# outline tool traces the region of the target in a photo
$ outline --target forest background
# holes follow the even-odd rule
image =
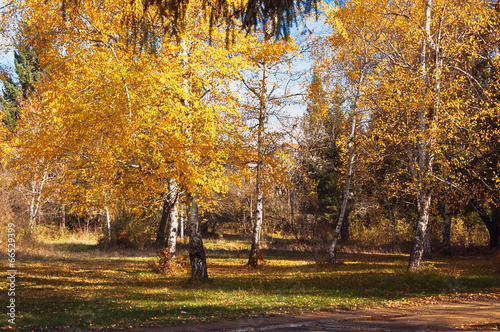
[[[332,264],[337,237],[364,246],[380,246],[397,243],[411,249],[410,267],[418,267],[424,250],[431,255],[431,243],[448,255],[451,245],[487,244],[491,248],[499,248],[498,178],[497,27],[496,6],[483,0],[461,4],[447,1],[423,2],[421,7],[397,2],[389,6],[354,1],[322,6],[318,17],[331,29],[319,37],[309,29],[281,39],[274,25],[266,23],[251,33],[207,23],[207,17],[195,12],[203,4],[191,3],[186,9],[186,19],[175,34],[164,34],[166,22],[152,9],[122,7],[112,1],[98,4],[105,10],[96,11],[92,4],[75,3],[62,14],[59,2],[26,2],[6,4],[2,9],[4,47],[15,48],[15,72],[3,71],[2,210],[4,223],[15,219],[20,238],[34,242],[40,236],[59,236],[70,231],[99,234],[102,246],[166,247],[174,255],[175,241],[170,233],[179,231],[178,220],[186,219],[191,238],[205,234],[231,229],[237,233],[253,232],[251,257],[257,257],[262,226],[267,234],[294,237],[298,242],[327,247]],[[315,63],[310,71],[299,73],[293,68],[306,57]],[[299,96],[306,110],[302,116],[291,116],[287,109],[297,104]],[[141,23],[144,34],[133,31]]]
[[[83,329],[172,324],[262,314],[351,308],[363,305],[391,305],[428,296],[498,294],[500,232],[499,163],[500,149],[499,102],[499,4],[483,0],[362,1],[354,0],[322,4],[313,1],[267,2],[188,1],[23,1],[7,2],[0,7],[2,51],[14,50],[14,68],[2,67],[0,146],[0,243],[9,250],[6,261],[23,272],[17,288],[21,329]],[[323,32],[307,28],[316,19]],[[313,63],[310,69],[298,70],[304,62]]]
[[[179,264],[178,247],[186,248],[190,266],[190,280],[200,282],[210,277],[203,238],[248,235],[247,265],[256,268],[264,261],[266,248],[314,252],[316,261],[336,265],[339,239],[344,250],[390,252],[408,255],[408,270],[419,270],[424,255],[472,251],[492,255],[500,248],[499,172],[500,138],[498,88],[498,4],[487,1],[350,1],[321,5],[316,17],[329,28],[321,35],[304,28],[292,36],[279,15],[268,17],[249,29],[241,29],[240,21],[213,17],[206,2],[190,2],[172,12],[155,2],[80,1],[26,1],[7,3],[1,8],[3,49],[15,49],[15,71],[2,70],[1,178],[2,241],[6,241],[7,225],[16,225],[16,247],[27,255],[44,245],[81,237],[91,239],[100,251],[120,248],[157,249],[156,269],[169,271]],[[297,63],[305,60],[314,64],[309,71],[297,72]],[[289,114],[299,101],[306,111],[297,117]],[[188,244],[176,242],[188,236]]]

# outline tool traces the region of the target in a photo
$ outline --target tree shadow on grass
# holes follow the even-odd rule
[[[110,327],[118,327],[152,325],[172,325],[244,317],[261,313],[278,313],[282,310],[292,310],[296,308],[302,308],[308,311],[320,308],[326,309],[347,308],[360,304],[419,297],[424,291],[428,296],[452,292],[450,285],[457,286],[466,291],[474,290],[475,286],[486,287],[500,287],[500,279],[492,275],[479,278],[475,276],[466,276],[455,279],[437,274],[387,273],[378,272],[360,272],[349,275],[333,273],[306,274],[302,276],[270,277],[262,274],[229,276],[225,275],[214,276],[199,287],[189,288],[178,278],[156,278],[142,281],[139,274],[128,279],[119,275],[93,279],[92,288],[88,284],[75,281],[60,285],[62,289],[51,287],[59,285],[45,284],[44,280],[35,287],[21,291],[19,301],[22,305],[21,326],[32,327],[52,326],[55,331],[58,326],[73,327],[88,329],[92,326]]]
[[[200,322],[203,317],[206,321],[240,317],[262,313],[278,312],[284,308],[301,308],[306,311],[322,308],[348,307],[360,304],[451,293],[493,289],[500,289],[500,276],[492,274],[479,275],[472,273],[441,272],[442,266],[436,265],[436,269],[415,273],[405,272],[407,257],[400,255],[379,255],[345,254],[342,264],[331,267],[315,263],[314,259],[288,260],[272,255],[257,269],[221,259],[209,260],[209,280],[197,287],[187,287],[188,271],[180,275],[162,275],[153,273],[150,261],[113,258],[95,259],[32,259],[19,263],[19,279],[16,294],[19,305],[19,330],[90,329],[94,326],[108,328],[159,324],[163,325]]]
[[[55,244],[52,244],[53,249],[59,252],[79,253],[92,251],[98,249],[98,245],[94,244],[71,243],[70,243],[59,243]]]

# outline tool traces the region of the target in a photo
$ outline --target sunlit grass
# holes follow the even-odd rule
[[[498,293],[500,289],[500,276],[495,273],[493,265],[494,257],[477,257],[438,258],[426,261],[420,272],[410,273],[406,271],[408,257],[404,255],[340,254],[342,264],[332,267],[317,263],[313,253],[283,252],[267,255],[265,261],[258,269],[246,267],[247,253],[237,238],[232,247],[230,239],[211,239],[206,241],[208,250],[209,281],[196,287],[188,283],[188,266],[171,275],[159,274],[153,271],[154,251],[127,251],[105,252],[93,246],[71,247],[72,243],[58,243],[58,247],[47,249],[42,256],[21,256],[16,263],[18,274],[16,297],[18,308],[16,328],[20,330],[62,330],[120,328],[132,326],[174,325],[273,314],[278,314],[349,309],[366,306],[393,305],[423,301],[430,297],[480,293]],[[0,276],[5,279],[5,273]]]

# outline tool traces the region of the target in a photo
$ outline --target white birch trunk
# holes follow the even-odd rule
[[[424,243],[428,225],[432,198],[432,189],[428,183],[432,174],[433,162],[434,162],[433,139],[428,131],[427,121],[428,122],[433,120],[426,115],[426,110],[422,107],[418,108],[419,132],[417,155],[418,161],[417,169],[413,171],[417,191],[418,213],[417,229],[415,234],[414,243],[410,257],[408,269],[416,269],[420,266],[424,251],[425,244]],[[432,0],[425,0],[424,15],[425,38],[423,42],[421,56],[421,70],[422,84],[426,84],[428,92],[431,92],[429,78],[427,62],[427,52],[428,48],[438,52],[431,35],[431,25],[433,2]],[[439,58],[439,54],[436,54],[436,65],[435,72],[436,86],[435,108],[433,113],[437,113],[439,109],[440,70],[439,66],[441,62]],[[410,161],[413,165],[412,157]]]
[[[258,121],[257,150],[256,182],[256,206],[252,242],[249,256],[248,265],[256,268],[258,265],[260,246],[260,242],[263,219],[263,195],[262,172],[263,163],[262,158],[263,140],[264,128],[267,115],[267,103],[266,99],[267,93],[267,82],[268,78],[267,67],[264,62],[261,84],[261,96],[265,96],[260,101],[259,117]]]
[[[252,242],[248,264],[249,266],[256,267],[258,266],[258,262],[260,247],[260,241],[263,219],[263,193],[261,179],[261,163],[259,162],[257,166],[256,185],[256,205],[255,218],[253,232]]]
[[[35,231],[36,219],[39,213],[41,205],[41,199],[43,191],[44,186],[48,176],[47,172],[44,172],[42,179],[38,185],[36,180],[32,180],[32,186],[30,196],[31,194],[31,198],[29,201],[29,209],[30,213],[29,218],[29,236],[31,239]]]
[[[410,257],[408,269],[415,269],[419,267],[423,256],[424,250],[424,242],[429,220],[429,213],[432,197],[430,193],[425,197],[421,197],[419,200],[417,229],[416,231],[413,248]]]
[[[350,188],[353,175],[353,168],[355,160],[355,149],[354,142],[356,134],[358,110],[358,103],[361,92],[361,86],[364,80],[365,72],[363,68],[358,84],[354,99],[352,111],[353,111],[351,125],[351,129],[348,140],[348,150],[349,154],[347,166],[347,175],[341,209],[335,231],[333,240],[329,248],[329,264],[336,264],[336,253],[338,240],[346,214],[348,201],[350,192]]]
[[[111,227],[110,216],[109,211],[107,206],[105,206],[106,218],[106,223],[107,231],[108,241],[111,242]]]
[[[167,240],[166,249],[171,255],[172,259],[175,257],[177,240],[177,235],[179,223],[178,220],[178,191],[176,186],[175,181],[170,181],[169,186],[169,219],[167,235]]]

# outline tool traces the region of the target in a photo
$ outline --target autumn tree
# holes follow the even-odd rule
[[[364,78],[363,90],[368,96],[364,98],[364,107],[370,111],[369,141],[376,150],[371,150],[366,160],[378,160],[390,145],[400,146],[405,152],[405,164],[409,182],[405,184],[405,190],[412,193],[416,198],[418,214],[414,244],[410,257],[409,268],[414,269],[420,265],[424,248],[424,239],[427,231],[433,200],[439,182],[436,178],[436,164],[444,164],[443,147],[450,135],[456,135],[458,128],[475,129],[467,115],[470,109],[470,97],[462,92],[468,88],[470,74],[466,61],[460,61],[463,50],[468,49],[473,57],[478,47],[477,39],[470,37],[476,35],[490,23],[489,5],[486,1],[452,2],[427,0],[411,4],[405,1],[377,2],[351,0],[328,11],[329,22],[342,40],[339,53],[347,49],[349,54],[363,54],[366,59],[359,64],[375,61],[373,69],[363,76],[359,70],[354,87]],[[485,118],[493,109],[485,108],[476,113],[477,118]],[[360,65],[348,68],[364,68]]]
[[[468,205],[474,210],[478,212],[490,235],[489,247],[498,249],[500,245],[500,213],[499,186],[500,176],[498,165],[500,156],[498,110],[499,97],[498,92],[499,77],[498,68],[498,22],[499,8],[497,3],[489,13],[489,23],[470,37],[477,43],[476,49],[463,49],[458,60],[464,64],[465,71],[469,74],[467,78],[469,101],[468,115],[474,130],[458,127],[456,136],[448,142],[447,157],[451,160],[446,166],[447,173],[441,177],[444,186],[448,187],[456,201],[449,205],[456,210],[460,205]],[[477,109],[489,110],[488,113],[477,116]]]
[[[252,152],[251,164],[255,165],[255,211],[253,223],[253,236],[248,265],[257,267],[259,258],[261,232],[263,221],[263,199],[272,175],[275,181],[279,181],[280,173],[279,168],[283,161],[279,159],[284,156],[280,151],[279,146],[283,141],[283,134],[274,129],[271,121],[278,121],[284,117],[283,108],[290,100],[293,95],[287,85],[282,85],[282,81],[287,78],[280,77],[280,71],[290,74],[292,62],[297,55],[297,47],[292,39],[273,42],[271,32],[264,31],[261,37],[253,37],[254,46],[249,50],[248,57],[252,68],[243,74],[242,83],[246,93],[242,103],[248,123],[250,148]]]
[[[21,116],[21,110],[23,107],[28,108],[36,107],[35,101],[38,97],[35,93],[35,86],[41,74],[41,70],[39,66],[35,50],[28,42],[27,38],[17,37],[14,41],[14,61],[15,77],[9,76],[3,82],[3,94],[0,100],[0,107],[3,113],[2,121],[4,130],[8,128],[8,136],[16,132],[16,125]],[[50,168],[42,164],[44,159],[38,159],[31,165],[23,164],[22,160],[14,154],[5,155],[7,162],[11,165],[15,165],[12,170],[14,177],[24,179],[20,182],[13,179],[12,184],[25,200],[28,207],[28,235],[31,238],[35,231],[35,222],[39,215],[43,205],[47,198],[47,188],[48,182],[52,177]],[[6,146],[3,152],[10,150],[17,151],[16,147],[10,142],[6,142]],[[24,32],[31,35],[34,33],[25,26],[22,26]],[[40,130],[39,126],[36,130]]]
[[[190,19],[186,22],[192,27],[180,40],[176,37],[159,41],[155,54],[130,50],[127,29],[122,24],[125,4],[107,1],[96,4],[92,2],[81,3],[64,17],[60,16],[60,3],[54,0],[42,3],[27,1],[17,14],[23,20],[37,26],[39,33],[31,42],[40,46],[57,45],[40,55],[40,62],[47,70],[47,75],[36,87],[40,96],[35,112],[23,108],[16,135],[9,138],[24,162],[29,163],[34,158],[42,158],[44,165],[63,164],[66,170],[60,180],[66,196],[74,198],[74,203],[102,210],[124,208],[140,216],[145,211],[154,211],[173,190],[168,183],[190,195],[190,223],[200,223],[194,210],[198,206],[198,200],[226,190],[226,181],[229,171],[224,167],[233,156],[230,152],[237,139],[240,123],[236,107],[236,97],[230,87],[231,82],[238,78],[238,71],[244,67],[237,44],[233,49],[225,48],[224,33],[195,28],[203,17],[199,15],[199,3],[192,2]],[[206,269],[204,273],[193,272],[193,276],[206,276]],[[34,124],[43,130],[30,130]],[[155,17],[152,12],[149,18],[154,23]],[[210,203],[199,204],[207,208]]]
[[[332,9],[326,13],[327,22],[333,29],[331,35],[317,41],[315,55],[317,63],[317,68],[321,68],[324,79],[333,98],[337,98],[337,107],[346,114],[345,118],[350,120],[344,122],[343,126],[339,128],[335,143],[339,148],[342,167],[341,171],[343,176],[343,189],[339,212],[332,243],[329,248],[329,260],[331,264],[336,264],[336,247],[344,222],[347,218],[348,204],[353,179],[355,162],[359,153],[357,149],[360,123],[366,116],[366,79],[373,71],[378,61],[367,48],[363,46],[371,32],[358,31],[357,26],[358,20],[350,15],[358,15],[346,5],[346,8]]]

